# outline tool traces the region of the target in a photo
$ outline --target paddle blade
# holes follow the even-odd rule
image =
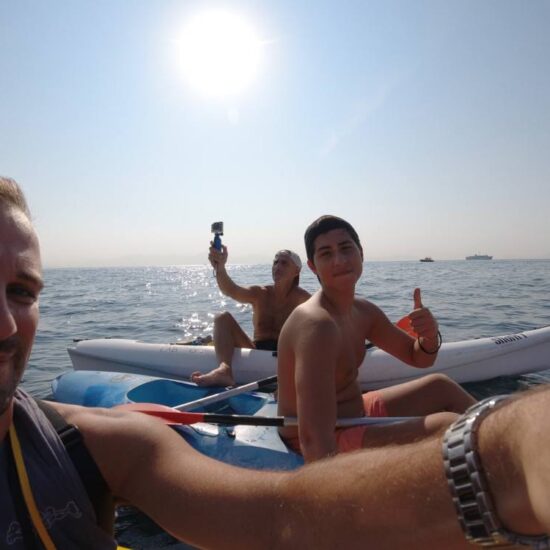
[[[399,320],[396,324],[397,327],[401,329],[414,338],[418,338],[418,335],[414,330],[411,325],[411,321],[408,315]]]
[[[204,421],[204,414],[200,413],[192,413],[175,411],[173,408],[163,405],[150,403],[128,403],[114,407],[115,409],[130,410],[128,411],[140,412],[160,419],[166,424],[171,425],[192,424]]]
[[[240,415],[209,413],[181,412],[163,405],[148,403],[131,403],[120,405],[117,408],[123,409],[142,413],[157,417],[167,424],[192,424],[200,422],[233,425],[274,426],[281,426],[285,425],[285,419],[282,417],[260,417],[252,415]]]

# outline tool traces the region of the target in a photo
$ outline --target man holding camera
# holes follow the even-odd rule
[[[214,345],[219,366],[208,373],[194,372],[191,376],[191,380],[201,386],[229,386],[235,384],[232,368],[232,356],[235,348],[249,348],[276,351],[279,334],[284,323],[294,308],[307,300],[311,295],[299,286],[299,276],[302,265],[299,256],[290,250],[281,250],[275,254],[272,267],[273,285],[238,286],[230,277],[226,269],[228,254],[227,247],[222,244],[219,250],[212,242],[208,258],[215,271],[218,285],[223,294],[239,302],[251,304],[253,309],[253,323],[254,331],[252,341],[229,312],[223,312],[217,315],[214,322]]]

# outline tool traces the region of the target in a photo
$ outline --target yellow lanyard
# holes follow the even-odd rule
[[[42,518],[37,508],[36,503],[31,488],[25,465],[19,440],[13,422],[9,429],[9,433],[12,450],[16,467],[24,500],[34,527],[42,543],[46,550],[57,550],[42,520]]]

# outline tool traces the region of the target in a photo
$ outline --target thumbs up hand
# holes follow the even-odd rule
[[[419,309],[423,308],[421,297],[421,289],[419,288],[415,288],[413,294],[414,305],[414,309]]]
[[[422,301],[420,288],[415,288],[413,295],[414,307],[413,311],[409,314],[410,324],[412,328],[419,338],[423,348],[429,350],[436,350],[438,346],[438,324],[436,320],[429,309],[423,306]]]

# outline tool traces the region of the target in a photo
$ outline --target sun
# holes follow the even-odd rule
[[[178,58],[184,78],[191,87],[203,95],[214,97],[224,97],[240,93],[251,85],[257,73],[262,53],[262,44],[252,26],[242,16],[224,11],[216,10],[198,14],[191,18],[184,27],[178,45]]]

